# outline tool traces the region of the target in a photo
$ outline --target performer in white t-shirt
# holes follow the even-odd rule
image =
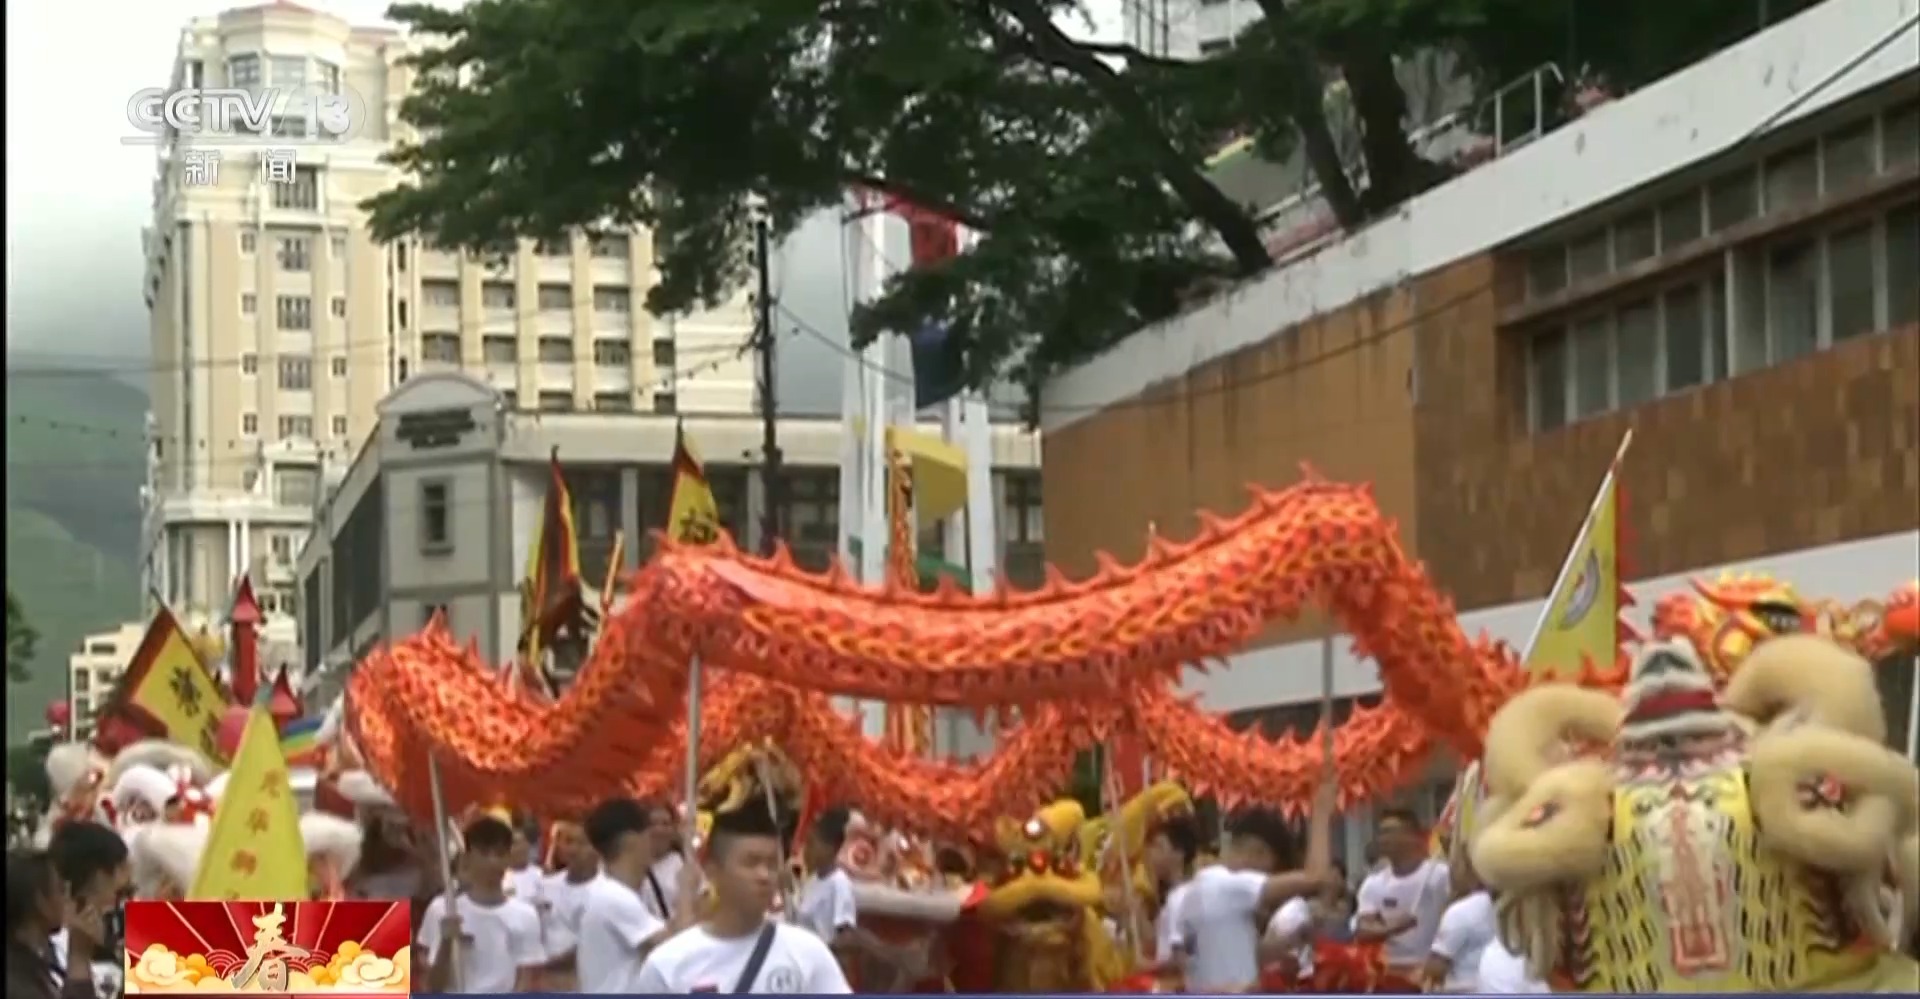
[[[1474,990],[1481,994],[1544,994],[1552,991],[1545,983],[1530,973],[1523,957],[1508,949],[1497,935],[1486,945],[1481,956]]]
[[[1185,942],[1180,938],[1178,914],[1184,902],[1192,876],[1192,868],[1198,852],[1198,833],[1190,816],[1166,820],[1156,827],[1146,843],[1144,861],[1158,888],[1161,905],[1156,917],[1154,961],[1169,971],[1184,962]]]
[[[1232,821],[1222,863],[1205,867],[1196,873],[1180,905],[1178,933],[1188,952],[1185,975],[1187,992],[1243,992],[1256,985],[1259,977],[1260,913],[1295,897],[1310,896],[1331,882],[1331,823],[1335,798],[1330,785],[1319,792],[1310,821],[1305,863],[1297,870],[1284,870],[1295,857],[1293,837],[1284,820],[1275,812],[1260,809],[1243,812]]]
[[[848,994],[852,991],[828,944],[805,927],[767,919],[784,872],[779,827],[765,805],[748,805],[738,811],[715,816],[706,853],[706,876],[713,893],[712,916],[662,942],[646,958],[630,992],[644,994],[682,994],[698,992]]]
[[[514,836],[510,827],[497,818],[483,817],[469,824],[462,833],[463,852],[459,859],[464,883],[470,887],[456,896],[449,912],[447,895],[436,896],[428,905],[421,922],[417,946],[428,962],[427,990],[436,993],[491,994],[530,991],[537,971],[546,961],[538,913],[527,901],[506,897],[504,882]]]
[[[546,875],[537,862],[532,839],[524,828],[517,825],[513,827],[514,838],[505,879],[505,887],[508,897],[517,898],[535,907],[537,911],[542,908],[539,889]]]
[[[1483,954],[1498,933],[1491,895],[1476,883],[1469,869],[1462,878],[1460,868],[1468,865],[1457,865],[1455,871],[1457,886],[1466,892],[1450,904],[1441,917],[1423,973],[1426,992],[1467,993],[1477,992],[1480,966]]]
[[[657,842],[649,807],[624,797],[604,802],[586,819],[585,834],[601,860],[601,874],[586,885],[581,900],[575,959],[580,992],[596,994],[628,994],[649,991],[637,985],[643,962],[655,947],[688,923],[682,914],[667,923],[652,912],[643,898],[648,876],[657,858],[654,852]],[[687,876],[680,877],[671,897],[676,913],[693,910]]]
[[[538,889],[544,943],[548,959],[539,989],[548,992],[572,992],[578,985],[575,963],[581,912],[589,885],[599,876],[599,856],[593,849],[581,827],[572,823],[555,823],[550,831],[553,841],[553,856],[561,867],[544,878]]]
[[[1446,864],[1428,857],[1429,848],[1411,811],[1395,808],[1380,812],[1376,840],[1385,864],[1368,876],[1359,888],[1355,920],[1355,938],[1360,941],[1384,940],[1384,955],[1389,968],[1414,976],[1424,968],[1442,915],[1451,897],[1451,878]]]

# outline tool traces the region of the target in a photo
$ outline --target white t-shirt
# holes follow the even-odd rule
[[[671,919],[676,898],[678,879],[686,861],[679,853],[668,853],[656,861],[650,870],[648,882],[640,887],[642,898],[650,912],[663,922]]]
[[[1391,919],[1409,912],[1416,918],[1413,927],[1385,941],[1383,950],[1387,964],[1398,967],[1422,966],[1430,952],[1440,917],[1448,904],[1451,888],[1449,868],[1444,862],[1428,860],[1406,876],[1397,876],[1389,866],[1375,871],[1363,881],[1357,896],[1356,919],[1371,915]]]
[[[1187,894],[1191,881],[1174,886],[1169,892],[1156,920],[1156,961],[1169,962],[1186,947],[1180,931],[1180,912]]]
[[[1300,944],[1295,953],[1302,979],[1308,977],[1313,971],[1313,931],[1315,921],[1311,903],[1304,897],[1294,897],[1283,903],[1275,912],[1269,921],[1266,932],[1269,938],[1298,937]]]
[[[642,994],[685,994],[695,992],[733,992],[758,942],[758,931],[736,938],[716,938],[702,926],[694,926],[665,941],[648,956],[633,988],[627,991]],[[851,994],[851,990],[834,955],[825,942],[811,932],[791,924],[773,923],[775,935],[756,980],[744,991],[752,993]]]
[[[1551,991],[1544,982],[1533,977],[1527,969],[1525,959],[1506,948],[1496,935],[1485,947],[1482,953],[1478,969],[1476,988],[1480,994],[1543,994]]]
[[[549,957],[559,957],[574,952],[577,946],[581,912],[588,888],[597,878],[577,882],[570,880],[565,870],[548,876],[540,885],[539,892],[542,905],[542,921],[545,944]]]
[[[1188,884],[1176,931],[1191,955],[1186,965],[1186,990],[1193,992],[1240,991],[1256,983],[1258,976],[1258,911],[1267,877],[1257,872],[1232,870],[1217,864],[1202,868]]]
[[[539,867],[530,865],[523,868],[509,870],[506,875],[504,889],[509,897],[520,899],[541,908],[538,900],[540,887],[546,876]]]
[[[799,923],[830,944],[839,930],[857,925],[857,906],[852,881],[844,869],[836,867],[824,876],[811,877],[802,889],[797,907]]]
[[[599,994],[627,994],[649,991],[637,985],[644,956],[640,946],[665,928],[665,924],[644,904],[643,897],[622,883],[602,874],[587,884],[581,902],[575,953],[579,992]]]
[[[519,969],[543,965],[547,956],[542,943],[539,918],[532,906],[523,900],[508,898],[498,905],[485,906],[462,894],[455,901],[455,913],[459,916],[465,937],[457,954],[457,980],[449,983],[449,989],[465,994],[498,994],[515,992]],[[429,965],[437,959],[447,904],[445,896],[436,896],[428,905],[421,924],[418,943]]]
[[[1478,891],[1453,902],[1442,914],[1430,953],[1448,960],[1451,966],[1443,984],[1444,991],[1454,993],[1476,993],[1482,956],[1496,934],[1494,907],[1490,895],[1485,891]]]

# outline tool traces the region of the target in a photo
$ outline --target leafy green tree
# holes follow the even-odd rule
[[[27,619],[23,608],[16,594],[9,587],[6,593],[7,679],[17,684],[30,679],[33,660],[36,653],[39,635]]]
[[[44,811],[51,797],[51,787],[45,767],[47,757],[52,747],[52,740],[45,738],[40,738],[27,742],[7,747],[6,776],[8,790],[15,804],[23,805],[23,811],[36,816]]]
[[[1588,22],[1654,51],[1609,41],[1606,52],[1649,66],[1671,50],[1659,26],[1751,15],[1744,4],[1577,4],[1572,0],[1259,0],[1265,14],[1225,53],[1196,61],[1173,61],[1068,33],[1078,0],[477,0],[456,11],[405,4],[392,16],[446,42],[417,60],[423,83],[402,111],[422,137],[394,154],[413,179],[368,203],[380,237],[422,233],[434,244],[485,253],[603,221],[653,227],[660,278],[646,304],[665,314],[727,299],[749,271],[750,194],[761,198],[777,237],[856,188],[902,199],[962,222],[982,235],[969,254],[894,278],[886,294],[854,315],[856,341],[941,319],[975,384],[1010,375],[1032,387],[1221,284],[1257,273],[1273,262],[1247,206],[1234,203],[1207,175],[1204,163],[1226,137],[1249,134],[1269,159],[1301,151],[1338,221],[1353,229],[1449,175],[1414,149],[1397,61],[1411,53],[1455,49],[1489,83],[1571,53],[1568,37]],[[1342,82],[1359,131],[1358,162],[1344,161],[1327,113],[1328,83]]]

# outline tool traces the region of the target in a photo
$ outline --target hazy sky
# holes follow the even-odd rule
[[[149,352],[142,295],[140,231],[150,220],[155,150],[118,142],[126,132],[125,104],[134,91],[167,83],[180,29],[190,18],[226,9],[216,0],[150,0],[101,6],[47,1],[7,4],[7,345],[137,367]],[[845,298],[836,220],[822,217],[802,229],[779,254],[777,281],[783,304],[812,327],[845,341]],[[832,347],[806,337],[786,337],[781,396],[797,411],[838,412],[840,356]],[[388,0],[323,0],[306,4],[358,23],[381,22]],[[1118,38],[1122,0],[1088,0],[1099,38]],[[1075,35],[1088,34],[1081,21],[1067,25]]]

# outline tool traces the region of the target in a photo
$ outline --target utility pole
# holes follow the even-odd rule
[[[758,286],[756,299],[757,325],[755,342],[760,366],[758,395],[763,425],[762,495],[763,503],[762,554],[771,555],[782,537],[783,491],[781,487],[783,456],[778,440],[777,403],[777,338],[774,331],[773,306],[770,277],[770,225],[762,206],[756,209],[754,220],[755,256]]]

